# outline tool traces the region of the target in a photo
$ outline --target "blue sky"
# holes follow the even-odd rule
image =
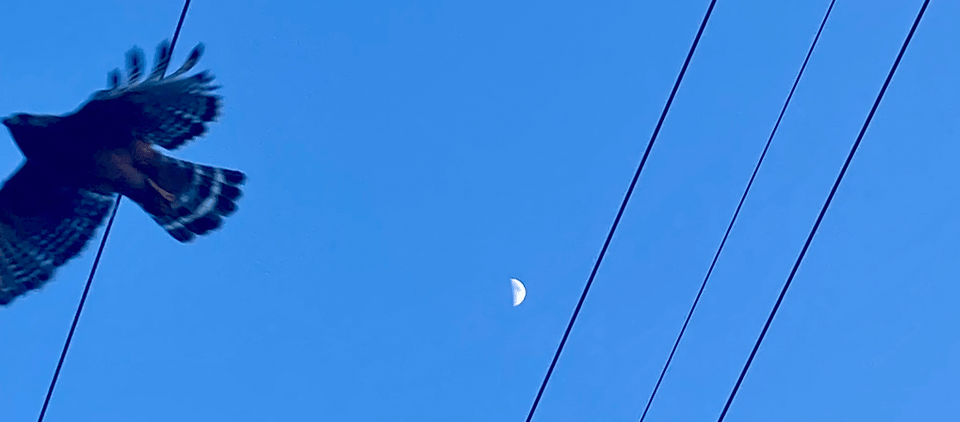
[[[199,67],[211,69],[223,85],[224,115],[206,137],[173,154],[180,158],[243,170],[250,177],[239,210],[219,232],[184,246],[173,240],[131,201],[123,203],[49,411],[47,421],[293,420],[520,421],[526,414],[709,1],[654,2],[295,2],[195,0],[187,16],[175,61],[201,40],[208,47]],[[730,413],[727,421],[949,420],[960,416],[960,311],[956,304],[960,266],[960,165],[960,58],[957,2],[935,0],[931,4]],[[640,413],[829,1],[787,2],[720,0],[535,419],[542,421],[633,421]],[[710,420],[716,417],[922,2],[839,1],[648,420]],[[151,50],[172,34],[182,4],[176,2],[38,0],[8,4],[0,21],[0,113],[71,111],[99,88],[133,44]],[[43,289],[0,311],[0,407],[3,420],[30,420],[37,415],[97,246],[93,244]],[[11,173],[22,159],[12,139],[0,140],[0,170]],[[510,277],[523,279],[529,293],[521,307],[510,306]]]

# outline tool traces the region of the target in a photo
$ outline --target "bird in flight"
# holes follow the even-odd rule
[[[126,55],[128,77],[123,81],[119,69],[108,73],[108,88],[97,92],[74,112],[62,115],[15,114],[2,120],[25,158],[18,170],[0,187],[0,307],[51,280],[55,270],[80,253],[103,222],[117,195],[124,195],[134,201],[177,241],[186,242],[220,227],[224,218],[236,211],[245,175],[238,171],[197,164],[168,156],[154,147],[174,150],[206,132],[208,123],[216,120],[221,106],[221,97],[215,93],[214,77],[206,71],[187,76],[203,54],[203,44],[197,44],[181,68],[164,78],[171,56],[170,42],[164,41],[158,46],[154,68],[143,80],[145,58],[142,50],[134,46]]]

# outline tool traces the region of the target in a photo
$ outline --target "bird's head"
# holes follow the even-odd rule
[[[35,127],[42,128],[46,127],[56,120],[56,116],[33,115],[25,113],[17,113],[3,119],[2,122],[11,132],[24,129],[35,128]]]
[[[2,123],[7,127],[18,146],[25,155],[29,157],[36,150],[44,147],[42,140],[49,137],[43,135],[59,118],[56,116],[38,115],[34,115],[23,113],[18,113],[2,119]]]
[[[31,116],[26,114],[20,113],[9,116],[3,119],[2,122],[5,126],[12,131],[14,127],[20,125],[26,119]]]

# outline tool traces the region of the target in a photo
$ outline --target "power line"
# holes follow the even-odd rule
[[[115,219],[123,195],[118,195],[114,204],[110,218],[106,227],[90,272],[76,312],[62,350],[60,357],[45,398],[41,411],[39,415],[38,422],[42,422],[49,405],[51,398],[77,326],[95,274],[97,269],[108,237]],[[185,0],[183,8],[171,42],[169,53],[171,57],[177,41],[191,0]]]
[[[823,18],[818,30],[779,114],[775,124],[769,136],[765,146],[756,164],[752,174],[744,190],[739,202],[699,289],[659,376],[657,381],[649,397],[639,421],[643,422],[648,412],[666,374],[698,304],[731,232],[737,220],[745,200],[751,189],[760,168],[770,147],[809,61],[835,4],[836,0],[832,0]]]
[[[849,166],[857,151],[865,133],[895,73],[906,50],[925,12],[930,0],[925,0],[909,32],[904,41],[900,50],[864,123],[828,196],[816,220],[770,314],[733,388],[719,417],[718,422],[722,422],[726,415],[736,395],[781,304],[814,237],[828,209]]]
[[[639,179],[640,175],[660,131],[664,121],[678,90],[717,1],[712,0],[705,14],[666,103],[631,182],[613,222],[570,320],[563,335],[560,343],[525,421],[531,421],[557,363],[561,353],[576,320],[606,252],[631,196]]]

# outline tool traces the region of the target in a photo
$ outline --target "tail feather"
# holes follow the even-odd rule
[[[203,165],[164,156],[157,165],[156,183],[163,189],[173,195],[172,206],[161,210],[148,209],[151,217],[172,236],[180,242],[192,241],[196,236],[206,234],[220,227],[224,218],[237,211],[236,201],[243,195],[240,187],[245,182],[246,176],[238,171]]]

